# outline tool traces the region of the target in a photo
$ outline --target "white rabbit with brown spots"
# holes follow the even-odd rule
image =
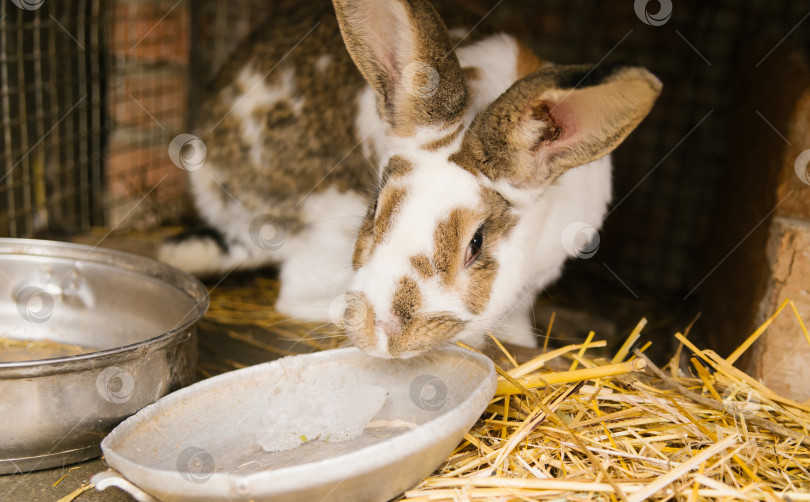
[[[306,5],[263,27],[224,70],[216,93],[204,105],[198,133],[209,151],[203,167],[190,173],[192,190],[200,215],[223,236],[219,243],[209,238],[166,243],[160,257],[195,273],[217,273],[275,263],[280,269],[279,311],[303,319],[328,321],[339,297],[343,324],[355,346],[380,357],[408,357],[455,339],[478,344],[489,329],[513,344],[535,345],[530,311],[535,290],[558,278],[567,255],[562,236],[570,223],[580,222],[599,229],[611,197],[611,162],[608,154],[645,118],[662,88],[659,80],[639,67],[555,66],[544,62],[510,35],[487,36],[472,43],[453,41],[433,6],[426,0],[334,0],[334,8]]]

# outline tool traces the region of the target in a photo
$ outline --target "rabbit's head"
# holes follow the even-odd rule
[[[447,341],[483,333],[507,312],[526,285],[527,261],[534,250],[526,232],[516,232],[525,209],[535,204],[562,173],[605,156],[617,146],[647,114],[661,89],[659,81],[644,69],[633,67],[592,68],[579,66],[551,66],[524,76],[482,110],[470,110],[471,92],[449,40],[446,28],[428,0],[363,1],[334,0],[341,31],[351,57],[376,94],[379,113],[387,130],[389,155],[380,168],[379,191],[364,220],[357,240],[353,260],[355,275],[347,297],[344,324],[354,345],[380,357],[408,357]]]

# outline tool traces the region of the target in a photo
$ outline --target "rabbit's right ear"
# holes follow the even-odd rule
[[[606,66],[595,68],[584,66],[554,66],[542,69],[519,80],[477,116],[464,138],[461,150],[451,159],[461,165],[477,169],[496,183],[503,181],[526,193],[534,193],[552,183],[567,170],[592,162],[606,155],[616,148],[648,114],[662,89],[661,82],[646,69],[629,66]]]
[[[340,29],[349,54],[378,97],[378,107],[381,117],[389,123],[392,133],[401,136],[412,136],[417,126],[442,126],[461,119],[468,102],[467,87],[455,53],[451,49],[446,27],[428,0],[333,0]]]

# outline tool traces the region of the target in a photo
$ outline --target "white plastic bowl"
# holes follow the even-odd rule
[[[444,461],[485,409],[495,392],[496,378],[492,362],[484,356],[455,347],[445,347],[423,357],[404,360],[383,360],[370,357],[356,349],[342,349],[286,358],[217,376],[166,396],[120,424],[100,443],[108,464],[139,489],[162,500],[195,501],[207,500],[342,501],[382,501],[391,499],[424,479]],[[268,410],[279,405],[276,389],[284,389],[282,409],[312,408],[311,403],[336,403],[335,396],[357,397],[355,388],[372,385],[384,388],[388,394],[384,404],[373,420],[410,422],[412,427],[366,428],[358,438],[342,441],[311,440],[289,450],[269,453],[260,448],[257,438],[266,428]],[[111,473],[102,473],[93,479],[99,489],[114,485],[127,489],[128,483]],[[140,500],[149,500],[134,489],[128,490]],[[330,414],[327,406],[320,413]]]

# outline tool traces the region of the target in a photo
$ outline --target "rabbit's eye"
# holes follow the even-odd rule
[[[470,242],[466,251],[464,261],[465,267],[469,267],[475,260],[479,256],[481,248],[483,244],[483,235],[482,233],[483,227],[479,227],[474,236]]]

